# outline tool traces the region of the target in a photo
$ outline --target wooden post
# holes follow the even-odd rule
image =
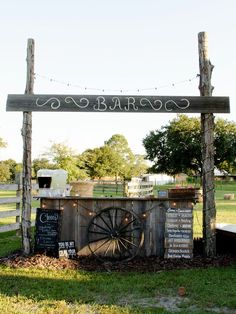
[[[201,113],[201,124],[202,146],[202,174],[203,196],[203,230],[204,252],[205,256],[210,257],[215,256],[216,252],[216,237],[215,232],[216,212],[215,201],[214,178],[214,117],[213,113]],[[214,66],[210,62],[208,54],[208,43],[207,34],[201,31],[198,35],[200,79],[199,88],[201,96],[212,96],[213,88],[211,84],[211,75]]]
[[[23,164],[22,187],[22,240],[23,250],[24,254],[28,255],[31,251],[31,153],[32,131],[32,112],[23,112],[23,125],[22,129],[23,145]],[[25,94],[33,94],[34,80],[34,39],[28,39],[27,52],[27,74]]]
[[[22,185],[21,174],[22,173],[18,172],[15,177],[15,182],[18,186],[16,192],[16,197],[21,197],[22,188],[21,187]],[[21,225],[21,215],[17,216],[16,217],[16,223],[19,223],[20,227]],[[16,210],[19,210],[21,206],[21,205],[20,201],[19,203],[16,203]],[[16,231],[16,235],[20,236],[21,234],[21,226],[20,229]]]

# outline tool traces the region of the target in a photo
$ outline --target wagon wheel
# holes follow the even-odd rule
[[[101,210],[97,215],[95,215],[88,226],[88,246],[91,252],[97,257],[102,260],[129,260],[136,256],[142,246],[144,238],[142,223],[138,216],[131,211],[116,207],[112,207]]]

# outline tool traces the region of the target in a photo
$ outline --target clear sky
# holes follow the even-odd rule
[[[125,94],[162,95],[199,95],[197,74],[199,73],[198,58],[198,33],[205,30],[208,34],[210,59],[215,66],[213,73],[214,96],[230,96],[231,112],[223,117],[236,122],[236,89],[235,85],[236,65],[236,0],[54,0],[9,0],[0,2],[0,40],[1,44],[0,57],[0,135],[8,144],[8,148],[0,150],[0,160],[11,158],[21,162],[22,156],[22,140],[20,131],[22,126],[22,113],[6,112],[6,98],[9,93],[24,94],[26,79],[26,56],[27,38],[35,39],[35,68],[36,76],[34,94],[82,94],[89,93],[85,88],[96,88],[89,90],[90,94],[120,94],[111,90],[128,90]],[[159,128],[174,118],[174,114],[88,113],[61,113],[33,113],[33,158],[37,157],[49,147],[52,142],[63,142],[72,147],[79,153],[86,149],[100,146],[114,134],[119,133],[126,137],[134,153],[145,153],[141,140],[151,131]],[[65,82],[65,84],[57,83],[49,79]],[[157,90],[144,90],[157,87]]]

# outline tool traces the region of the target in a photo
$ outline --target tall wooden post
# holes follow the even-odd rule
[[[213,113],[201,114],[201,123],[202,145],[202,174],[203,196],[203,230],[204,250],[205,256],[210,257],[216,255],[216,238],[215,231],[216,213],[215,200],[214,177],[214,117]],[[201,96],[212,96],[213,88],[211,84],[211,78],[213,67],[209,59],[208,52],[208,42],[207,33],[201,31],[198,35],[199,61],[200,75],[200,82],[199,87]]]
[[[31,250],[31,153],[32,131],[32,112],[23,112],[23,125],[22,129],[23,145],[23,163],[22,186],[22,239],[23,251],[26,255],[30,254]],[[34,39],[28,39],[27,50],[27,74],[25,94],[33,94],[34,80]]]

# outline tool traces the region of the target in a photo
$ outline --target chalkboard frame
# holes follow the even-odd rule
[[[37,208],[36,213],[36,220],[35,224],[34,251],[36,253],[43,253],[54,256],[58,257],[58,243],[60,239],[61,232],[62,216],[62,210],[58,209],[51,209]]]

